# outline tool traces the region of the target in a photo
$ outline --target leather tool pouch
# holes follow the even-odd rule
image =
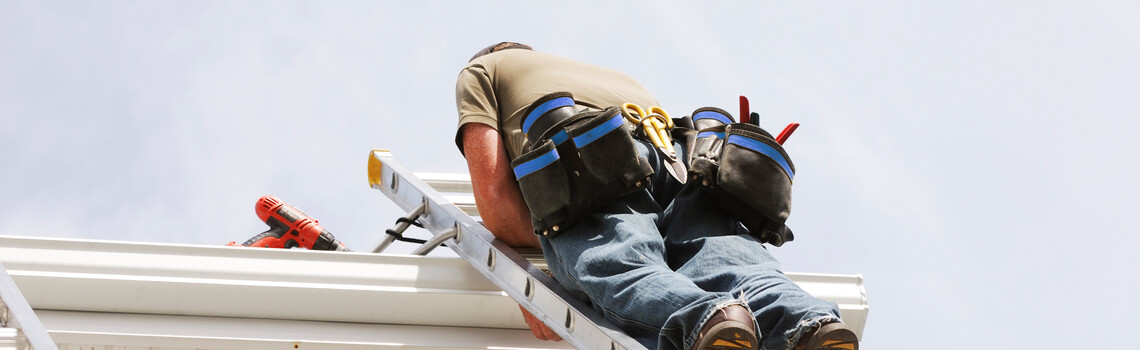
[[[638,159],[638,152],[634,145],[634,140],[628,129],[623,118],[616,108],[609,108],[600,114],[572,127],[568,132],[569,137],[573,140],[585,171],[593,180],[602,185],[608,185],[615,182],[620,184],[622,188],[633,188],[636,183],[644,180],[647,175]]]
[[[710,192],[724,209],[743,224],[759,241],[779,246],[795,238],[785,223],[790,213],[791,186],[794,175],[794,166],[782,146],[766,131],[755,125],[735,122],[726,111],[714,107],[706,107],[694,111],[691,118],[694,126],[698,131],[689,143],[689,177]]]
[[[737,123],[727,125],[719,158],[719,170],[716,177],[714,192],[728,211],[745,225],[754,236],[761,241],[777,246],[794,239],[791,230],[784,224],[790,214],[792,181],[794,176],[794,166],[782,146],[768,133],[759,127],[751,124]]]
[[[593,213],[621,197],[646,187],[653,172],[647,161],[639,156],[630,132],[616,107],[611,107],[602,112],[583,112],[554,124],[551,129],[544,131],[536,147],[512,161],[521,190],[532,215],[532,223],[537,234],[555,235],[583,217]]]
[[[533,150],[516,158],[511,164],[513,168],[524,198],[533,218],[545,218],[551,221],[558,221],[567,215],[567,208],[570,203],[570,189],[566,166],[551,140],[546,140]]]
[[[694,111],[690,118],[690,123],[697,132],[695,136],[689,139],[688,148],[689,176],[691,180],[705,187],[715,187],[716,175],[719,168],[718,164],[727,125],[734,122],[728,112],[714,107],[704,107]]]
[[[719,166],[719,160],[725,134],[726,125],[720,125],[708,128],[699,131],[691,140],[690,143],[689,175],[692,180],[706,187],[715,187],[716,183]]]

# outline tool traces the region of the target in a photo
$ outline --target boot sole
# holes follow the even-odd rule
[[[736,350],[745,349],[752,350],[757,349],[758,342],[754,334],[748,330],[751,326],[739,322],[727,321],[716,325],[709,330],[709,334],[693,349],[698,350]]]
[[[805,350],[859,350],[858,337],[843,323],[837,322],[824,325],[819,329],[808,343]]]

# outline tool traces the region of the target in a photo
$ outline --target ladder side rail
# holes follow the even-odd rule
[[[435,236],[454,230],[456,237],[447,243],[458,255],[505,292],[509,296],[537,317],[573,346],[580,349],[645,349],[641,344],[616,328],[588,305],[572,296],[552,279],[508,246],[496,239],[489,231],[396,161],[391,153],[384,151],[373,151],[369,160],[369,179],[371,186],[385,194],[404,210],[409,211],[426,203],[426,209],[419,221]]]
[[[26,340],[33,350],[58,350],[57,346],[48,333],[14,282],[4,266],[0,263],[0,321],[3,321],[1,327],[11,326],[25,337],[16,341]],[[23,349],[22,345],[17,343],[17,349]]]

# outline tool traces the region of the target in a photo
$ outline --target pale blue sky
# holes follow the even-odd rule
[[[265,230],[252,211],[257,197],[272,193],[312,214],[351,248],[369,248],[401,213],[366,184],[366,157],[371,149],[389,149],[415,171],[466,172],[454,144],[454,78],[471,53],[501,39],[528,43],[541,50],[621,70],[642,81],[674,116],[708,105],[735,111],[737,95],[747,95],[770,130],[795,121],[803,124],[786,145],[798,171],[790,224],[798,239],[774,251],[789,271],[864,275],[871,308],[864,335],[866,349],[1017,349],[1128,348],[1131,316],[1140,310],[1136,228],[1129,226],[1140,193],[1135,134],[1140,127],[1140,26],[1135,25],[1140,7],[1133,2],[980,1],[952,2],[719,2],[715,3],[643,2],[606,3],[498,2],[497,9],[456,2],[37,2],[0,0],[0,144],[5,160],[0,179],[0,234],[221,245]]]

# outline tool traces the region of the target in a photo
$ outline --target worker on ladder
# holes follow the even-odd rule
[[[763,244],[779,245],[792,237],[782,221],[787,218],[787,193],[794,170],[787,156],[765,131],[735,122],[723,109],[703,108],[689,118],[689,125],[662,132],[661,125],[674,123],[659,107],[652,113],[647,107],[660,105],[639,82],[620,72],[536,51],[523,44],[505,42],[480,50],[459,74],[455,93],[459,117],[456,141],[469,166],[474,195],[486,229],[512,247],[542,247],[553,277],[570,293],[592,304],[605,318],[650,349],[859,349],[855,334],[840,321],[838,305],[810,296],[782,273],[778,262]],[[523,309],[524,316],[536,337],[556,341],[560,337]],[[744,182],[730,178],[726,169],[747,170],[751,177]],[[754,193],[772,194],[772,201],[756,203]],[[729,153],[734,146],[763,151],[758,153]],[[733,185],[749,193],[729,193]],[[684,138],[679,131],[687,127],[693,130]],[[624,121],[643,122],[645,128]],[[744,208],[734,212],[725,207]]]

